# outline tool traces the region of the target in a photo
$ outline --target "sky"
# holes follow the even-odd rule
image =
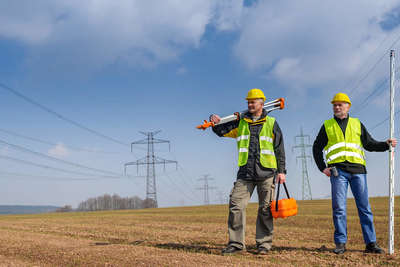
[[[210,202],[216,204],[225,201],[236,179],[237,155],[235,140],[216,137],[211,130],[201,131],[194,128],[213,113],[223,116],[247,109],[245,97],[249,89],[258,88],[263,90],[268,100],[284,97],[287,101],[285,109],[272,112],[283,132],[287,157],[287,185],[293,196],[301,200],[302,179],[300,162],[296,163],[299,150],[292,150],[301,127],[313,142],[324,120],[332,117],[331,98],[338,92],[348,93],[353,104],[349,115],[359,118],[376,140],[387,140],[389,133],[389,122],[384,120],[389,116],[389,49],[400,50],[400,3],[396,1],[371,1],[357,0],[344,2],[332,1],[241,1],[237,0],[143,1],[75,1],[7,1],[0,2],[0,105],[1,109],[0,140],[0,204],[41,205],[77,205],[87,198],[105,194],[146,197],[146,168],[127,167],[128,176],[124,176],[124,164],[144,157],[148,148],[144,145],[134,145],[132,152],[129,143],[147,138],[139,132],[162,131],[155,137],[170,140],[171,150],[167,144],[157,144],[154,151],[158,157],[178,161],[178,168],[174,164],[156,167],[156,183],[159,206],[200,205],[204,202],[201,177],[210,174],[209,186],[217,188],[210,191]],[[368,184],[370,196],[388,195],[388,153],[367,153]],[[317,168],[312,158],[307,163],[313,198],[330,198],[330,182]],[[396,92],[396,111],[400,107]],[[395,136],[399,136],[397,119]],[[400,193],[398,181],[395,192]]]

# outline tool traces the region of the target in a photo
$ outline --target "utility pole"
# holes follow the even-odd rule
[[[208,177],[211,175],[203,175],[203,178],[199,178],[198,181],[204,181],[204,183],[203,187],[200,187],[196,189],[199,190],[204,190],[204,205],[209,205],[209,190],[212,189],[216,189],[216,187],[210,187],[208,183],[209,180],[213,180],[215,179]]]
[[[395,151],[392,145],[390,143],[389,150],[389,224],[388,228],[389,232],[388,251],[389,255],[394,253],[394,187],[394,175],[395,171],[394,166],[394,153]],[[395,77],[394,79],[395,73],[394,61],[395,55],[394,50],[391,50],[390,53],[390,132],[389,134],[390,138],[394,138],[394,99],[395,89],[394,85]]]
[[[300,156],[296,156],[296,164],[298,161],[298,159],[301,159],[302,165],[302,199],[305,200],[312,200],[312,195],[309,178],[308,174],[307,163],[307,159],[311,159],[311,157],[310,156],[306,154],[306,148],[313,147],[309,144],[310,142],[310,136],[308,135],[304,135],[303,132],[303,128],[301,127],[300,131],[300,135],[295,136],[295,143],[296,145],[292,147],[292,151],[293,151],[297,148],[301,149],[300,150]],[[305,141],[306,137],[308,140],[307,144]],[[299,140],[299,143],[296,142]]]
[[[126,175],[127,166],[133,165],[137,165],[137,172],[139,172],[139,165],[147,165],[146,186],[146,198],[154,201],[155,207],[158,207],[156,188],[156,181],[155,164],[163,164],[165,172],[165,165],[168,164],[173,163],[177,165],[177,161],[169,160],[165,159],[155,156],[154,149],[154,143],[166,143],[170,144],[170,141],[161,139],[154,138],[155,135],[161,132],[160,130],[153,132],[139,132],[148,138],[137,141],[131,143],[131,153],[133,150],[133,145],[142,144],[147,144],[147,156],[143,158],[137,160],[133,162],[129,162],[124,164],[125,174]]]

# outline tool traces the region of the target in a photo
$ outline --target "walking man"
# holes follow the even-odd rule
[[[350,117],[348,113],[351,106],[350,98],[345,93],[337,93],[332,100],[334,117],[324,122],[313,145],[313,153],[314,159],[320,171],[330,178],[333,216],[333,220],[335,229],[334,236],[334,240],[336,247],[333,252],[337,254],[341,254],[345,252],[347,239],[347,218],[346,209],[347,193],[349,184],[354,196],[360,220],[364,241],[366,245],[365,253],[376,253],[380,254],[384,252],[376,243],[376,235],[373,220],[373,216],[369,202],[366,174],[366,164],[364,150],[371,151],[388,151],[390,143],[394,148],[397,143],[397,139],[389,139],[385,142],[379,142],[373,139],[359,119]],[[324,152],[326,163],[324,161],[323,154]]]
[[[270,209],[270,204],[274,196],[275,180],[276,175],[277,181],[281,183],[285,182],[285,154],[282,134],[278,124],[274,118],[269,116],[263,107],[266,99],[263,92],[259,89],[251,89],[248,93],[246,100],[248,101],[248,112],[238,120],[219,125],[214,126],[213,130],[218,136],[235,138],[237,140],[238,154],[238,163],[239,169],[237,175],[237,179],[230,195],[228,224],[229,242],[227,247],[223,249],[222,254],[227,255],[243,251],[245,246],[246,207],[256,186],[259,201],[259,205],[256,226],[256,243],[259,254],[266,254],[271,249],[273,233],[273,218]],[[219,115],[210,115],[210,121],[216,123],[220,121]]]

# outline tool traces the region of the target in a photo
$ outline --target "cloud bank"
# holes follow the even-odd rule
[[[176,0],[162,1],[153,0],[143,1],[124,0],[116,1],[97,0],[87,1],[27,1],[5,1],[0,3],[0,38],[13,40],[23,43],[27,50],[27,62],[32,66],[41,66],[45,71],[62,70],[95,72],[113,64],[141,68],[153,68],[160,64],[177,61],[190,49],[199,49],[208,27],[212,27],[220,32],[234,32],[238,36],[229,46],[232,50],[232,54],[245,69],[277,81],[288,88],[340,87],[345,91],[346,81],[353,79],[359,75],[364,66],[372,65],[379,53],[373,53],[377,48],[384,49],[396,38],[396,32],[400,15],[400,6],[396,0],[378,1],[357,0],[348,2],[307,0],[297,1],[253,1],[249,2],[229,0],[214,1],[206,0],[180,1]],[[387,65],[379,67],[367,80],[365,87],[373,85],[387,72]]]

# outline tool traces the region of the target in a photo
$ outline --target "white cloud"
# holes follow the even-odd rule
[[[360,76],[359,72],[367,62],[370,67],[386,47],[380,47],[379,53],[375,54],[373,60],[368,61],[368,57],[389,33],[381,29],[380,23],[386,13],[397,5],[399,1],[365,1],[361,0],[346,2],[305,0],[303,1],[262,1],[244,10],[241,17],[240,37],[234,48],[235,55],[250,71],[266,71],[269,78],[276,79],[282,84],[292,88],[323,87],[337,90],[337,86],[345,86],[347,81]],[[381,64],[363,86],[374,84],[387,70],[388,64],[384,65]],[[340,88],[344,90],[349,88]]]
[[[223,31],[228,31],[237,30],[241,26],[243,13],[245,10],[243,6],[243,0],[221,0],[215,1],[214,18],[214,23],[217,29]]]
[[[29,1],[15,2],[17,1],[2,1],[0,4],[0,37],[19,40],[31,44],[37,44],[41,43],[49,37],[53,29],[52,21],[56,19],[53,9],[54,5],[50,1],[45,5]]]
[[[277,63],[273,71],[276,76],[281,77],[290,72],[295,72],[296,69],[301,67],[300,60],[297,58],[281,58]]]
[[[74,70],[79,69],[97,70],[109,65],[122,62],[137,67],[151,67],[163,62],[176,60],[187,48],[198,48],[207,26],[214,17],[215,4],[210,0],[181,1],[177,0],[162,1],[150,0],[146,1],[130,0],[110,1],[106,0],[86,1],[71,0],[67,1],[52,1],[48,0],[33,3],[32,1],[6,1],[0,3],[0,37],[22,41],[28,48],[30,57],[29,61],[31,65],[40,65],[51,70],[58,68]]]
[[[69,155],[69,151],[65,145],[61,143],[56,143],[58,144],[48,150],[48,154],[51,156],[60,157],[65,157]]]
[[[373,64],[381,53],[376,53],[371,59],[367,59],[381,42],[390,32],[382,30],[380,23],[388,12],[398,5],[397,0],[377,1],[354,0],[345,3],[331,0],[321,1],[312,0],[294,1],[258,1],[247,7],[243,6],[244,0],[203,0],[181,1],[177,0],[161,1],[154,0],[142,1],[138,0],[46,1],[6,1],[0,2],[0,37],[17,40],[26,44],[29,65],[41,70],[47,77],[48,73],[59,72],[66,76],[98,71],[106,67],[121,64],[137,68],[152,68],[161,63],[176,61],[187,50],[200,48],[207,26],[213,26],[220,31],[237,31],[239,36],[233,47],[234,54],[245,68],[277,81],[289,88],[325,88],[346,91],[347,81],[353,80],[361,75],[360,71]],[[381,64],[363,84],[360,92],[377,82],[387,71],[387,66]],[[383,50],[395,38],[389,38],[379,51]]]

